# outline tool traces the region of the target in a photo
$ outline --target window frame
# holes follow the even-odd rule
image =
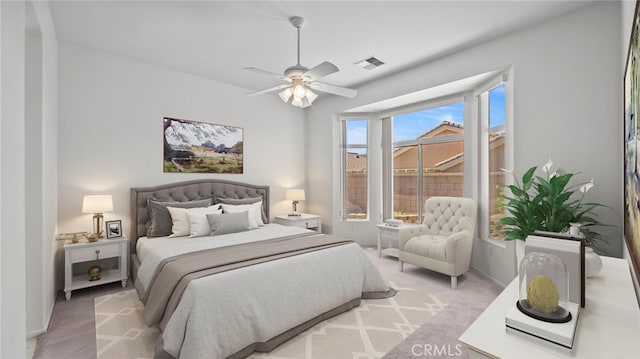
[[[477,222],[478,232],[480,238],[488,242],[502,246],[506,245],[505,240],[498,238],[493,238],[490,233],[490,178],[489,159],[490,161],[489,133],[502,129],[505,133],[505,169],[513,168],[513,145],[512,116],[511,111],[513,102],[511,86],[508,74],[504,72],[487,81],[476,88],[473,92],[473,96],[476,112],[476,117],[478,125],[479,153],[478,199],[479,207]],[[505,85],[505,115],[504,124],[492,127],[489,127],[490,123],[490,109],[489,92],[502,85]],[[513,178],[505,176],[505,185],[513,184]]]
[[[341,221],[360,222],[369,221],[371,217],[371,197],[370,193],[371,183],[371,153],[370,145],[371,141],[371,114],[347,114],[339,116],[340,146],[339,152],[340,156],[340,200],[339,217]],[[366,149],[367,155],[367,164],[366,179],[367,197],[366,218],[348,218],[347,203],[347,183],[346,156],[349,148],[361,148]],[[367,126],[367,144],[347,145],[347,121],[365,121]]]
[[[428,144],[449,142],[462,140],[464,144],[465,138],[464,134],[460,135],[450,135],[433,138],[428,138],[393,142],[393,117],[399,115],[430,110],[459,103],[463,103],[463,123],[466,116],[466,107],[464,102],[465,98],[462,94],[453,94],[455,95],[445,96],[387,110],[378,115],[378,120],[384,121],[388,121],[388,125],[383,127],[383,136],[387,136],[387,140],[383,141],[383,164],[382,170],[383,181],[382,185],[384,202],[382,204],[383,214],[383,218],[393,218],[394,189],[393,176],[393,149],[397,147],[402,147],[417,146],[419,167],[422,168],[422,145]],[[419,204],[422,202],[423,194],[423,176],[417,176],[417,196]],[[423,205],[419,205],[417,211],[420,220],[424,210]],[[386,146],[390,146],[389,149],[384,148]]]

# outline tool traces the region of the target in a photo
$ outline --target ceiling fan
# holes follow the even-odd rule
[[[292,25],[297,29],[297,64],[289,67],[285,70],[283,75],[252,67],[244,67],[245,70],[276,77],[288,83],[250,93],[247,95],[256,95],[278,91],[281,99],[285,102],[289,102],[290,98],[293,106],[302,108],[310,106],[313,101],[319,96],[311,90],[352,98],[357,95],[357,91],[352,89],[341,87],[316,81],[321,78],[339,71],[336,65],[326,61],[310,69],[300,64],[300,29],[304,26],[305,22],[304,18],[297,16],[293,16],[289,20]]]

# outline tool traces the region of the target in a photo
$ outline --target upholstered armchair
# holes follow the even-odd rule
[[[424,221],[419,226],[411,226],[400,229],[399,234],[399,253],[400,271],[402,271],[404,262],[416,265],[451,276],[451,286],[454,290],[457,286],[457,277],[469,270],[476,222],[477,205],[473,199],[457,197],[431,197],[425,201]]]

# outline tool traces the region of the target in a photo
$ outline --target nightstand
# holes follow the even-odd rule
[[[129,243],[127,238],[123,236],[118,238],[108,239],[101,239],[95,242],[87,242],[86,240],[76,243],[69,241],[65,242],[64,246],[65,258],[65,285],[64,289],[66,300],[70,299],[72,290],[90,287],[118,281],[122,281],[122,288],[126,287],[128,266],[128,247]],[[74,264],[93,261],[97,264],[102,260],[108,258],[118,258],[117,262],[118,264],[117,268],[104,270],[101,272],[100,279],[91,281],[87,273],[74,274],[73,271]]]
[[[318,232],[322,232],[321,216],[301,213],[300,216],[292,216],[286,215],[276,216],[274,222],[275,223],[287,226],[294,226],[314,230]]]
[[[402,224],[399,226],[394,227],[383,223],[375,226],[378,228],[377,248],[379,258],[384,254],[389,256],[398,258],[398,243],[399,229],[408,227],[416,225],[418,224]],[[386,248],[383,248],[383,242],[386,242]]]

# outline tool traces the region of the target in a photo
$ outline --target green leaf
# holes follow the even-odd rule
[[[528,171],[526,171],[522,178],[523,184],[525,184],[531,182],[531,180],[537,168],[537,166],[533,166],[535,167],[531,167]]]

